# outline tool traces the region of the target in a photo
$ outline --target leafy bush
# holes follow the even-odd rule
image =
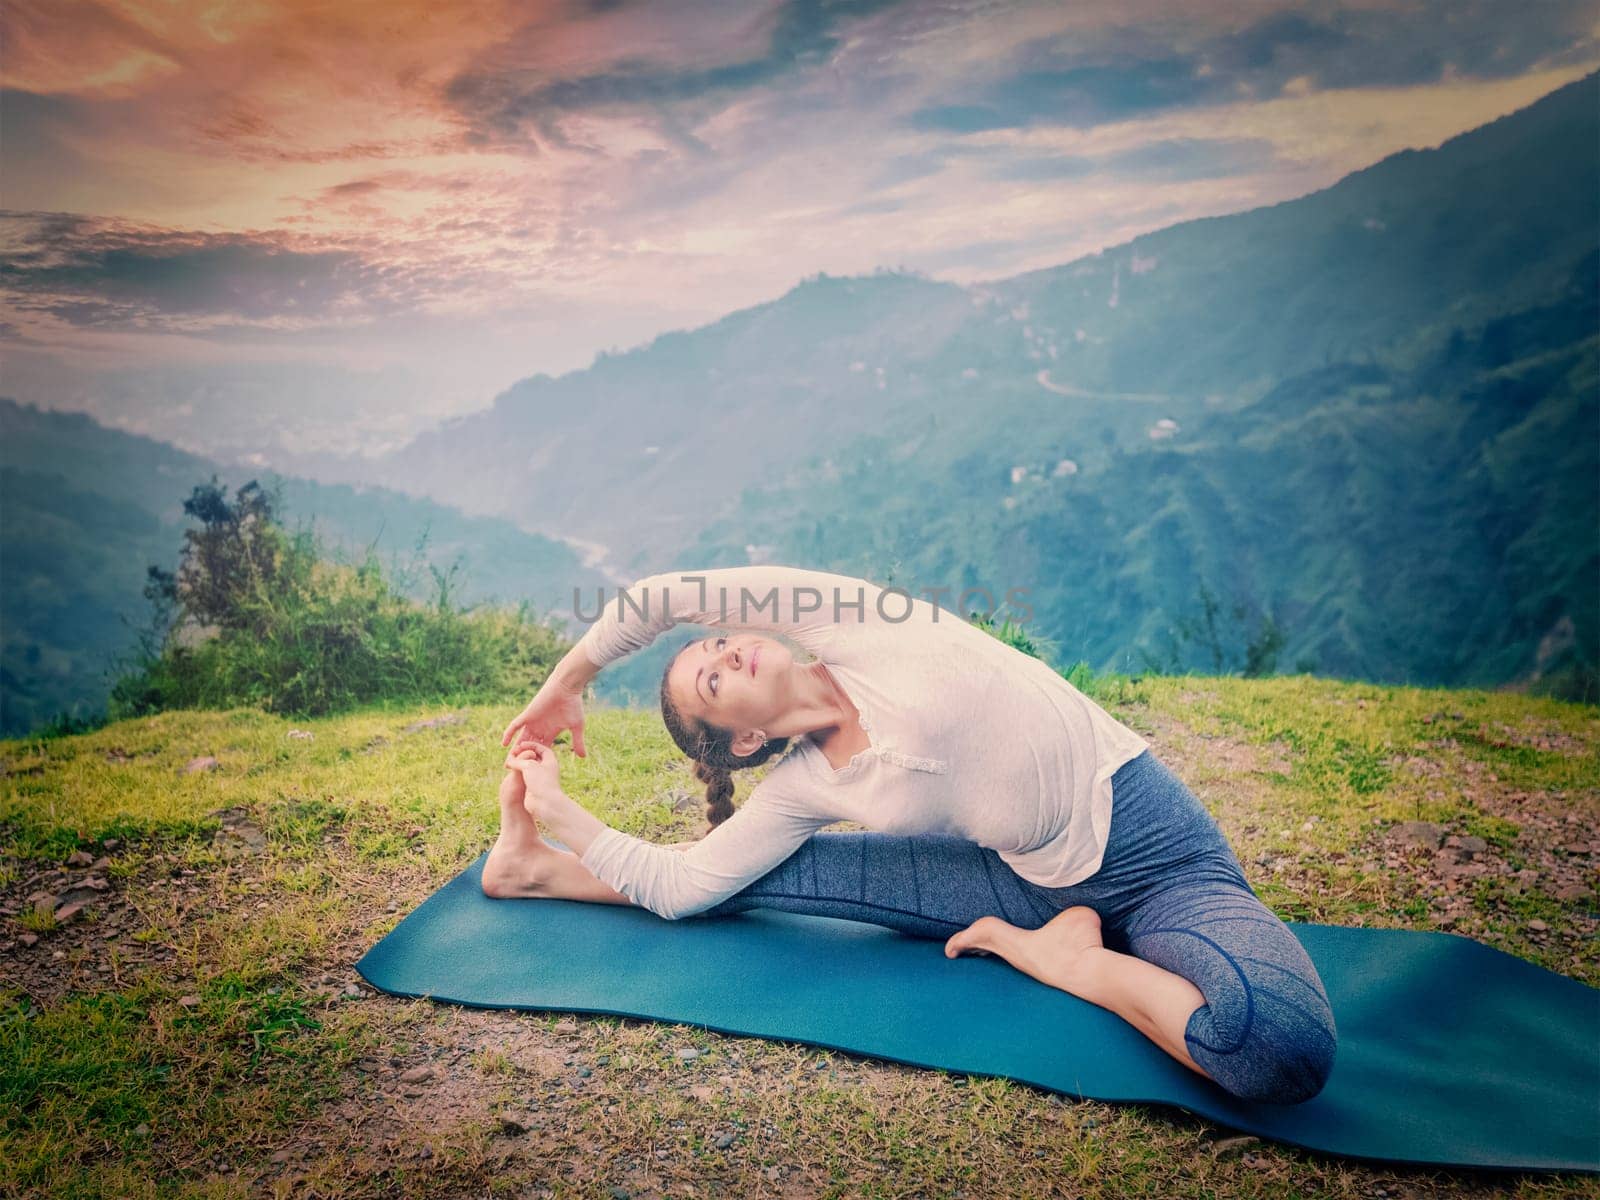
[[[1052,640],[1028,634],[1020,624],[1007,616],[997,624],[992,616],[973,611],[968,621],[1008,645],[1044,662],[1080,691],[1093,696],[1097,677],[1088,664],[1080,660],[1064,670],[1053,662],[1056,645]]]
[[[113,685],[109,715],[116,720],[171,708],[211,708],[249,705],[288,715],[315,716],[376,702],[493,700],[521,695],[544,678],[568,645],[555,623],[533,619],[526,604],[516,609],[459,609],[452,601],[456,573],[432,567],[435,593],[425,605],[406,598],[388,578],[372,550],[357,566],[325,560],[311,531],[285,529],[276,517],[277,499],[252,481],[237,490],[232,504],[214,477],[184,502],[184,511],[200,523],[185,532],[185,547],[177,573],[150,566],[145,594],[153,606],[153,620],[130,670]]]

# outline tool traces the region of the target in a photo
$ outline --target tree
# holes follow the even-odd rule
[[[296,572],[297,561],[275,516],[280,496],[264,489],[254,480],[238,488],[230,505],[226,490],[213,475],[209,483],[197,485],[183,505],[184,512],[201,524],[184,532],[185,545],[176,575],[151,566],[145,594],[158,608],[164,604],[174,608],[181,619],[201,626],[233,631],[248,631],[254,609],[243,598],[274,590]]]
[[[1156,674],[1178,674],[1184,671],[1183,645],[1194,642],[1210,657],[1214,674],[1239,674],[1250,679],[1273,674],[1288,636],[1269,612],[1263,612],[1253,632],[1247,634],[1242,630],[1255,606],[1241,599],[1230,607],[1235,629],[1225,632],[1218,620],[1223,605],[1201,578],[1198,584],[1201,611],[1198,616],[1180,617],[1173,623],[1178,637],[1168,634],[1168,647],[1161,657],[1154,656],[1142,647],[1136,648],[1148,672]],[[1243,663],[1233,667],[1223,665],[1233,657],[1224,650],[1224,640],[1236,644],[1241,638],[1245,640]]]

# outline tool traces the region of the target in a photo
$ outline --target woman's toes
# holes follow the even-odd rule
[[[947,957],[954,958],[963,953],[997,953],[999,946],[1009,933],[1019,932],[1016,928],[993,916],[981,917],[967,928],[952,936],[946,943],[945,952]]]

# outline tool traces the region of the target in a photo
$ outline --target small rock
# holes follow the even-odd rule
[[[92,856],[81,850],[75,850],[68,858],[67,863],[68,867],[89,866],[93,860]]]
[[[578,1067],[575,1074],[581,1079],[586,1079],[592,1077],[592,1070],[587,1067]]]
[[[676,1057],[681,1061],[688,1062],[696,1059],[701,1056],[701,1051],[694,1048],[686,1048],[677,1050]]]
[[[1396,826],[1392,832],[1393,836],[1403,842],[1436,850],[1444,843],[1445,831],[1441,826],[1430,822],[1416,821],[1406,821]]]
[[[554,1026],[554,1032],[561,1034],[571,1034],[577,1032],[577,1023],[569,1019],[565,1019],[557,1022]]]
[[[1213,1144],[1212,1148],[1214,1153],[1219,1156],[1232,1152],[1242,1150],[1260,1144],[1260,1138],[1253,1136],[1233,1136],[1220,1139]]]
[[[37,934],[30,932],[24,932],[19,939],[23,945],[31,947],[36,944],[39,939]]]
[[[502,1135],[507,1136],[516,1136],[527,1132],[527,1126],[518,1120],[508,1115],[502,1114],[499,1119],[500,1123],[499,1127]]]
[[[465,718],[455,714],[448,714],[440,717],[418,721],[407,726],[402,730],[402,734],[411,734],[426,729],[431,729],[464,723]]]
[[[400,1082],[407,1084],[415,1084],[425,1082],[433,1078],[433,1068],[427,1064],[408,1069],[399,1076]]]
[[[312,732],[296,729],[292,729],[287,733],[287,737],[292,740],[313,740],[314,736]]]
[[[1553,894],[1555,899],[1562,902],[1571,902],[1584,899],[1590,895],[1590,889],[1584,884],[1570,884],[1557,889]]]
[[[1546,932],[1549,928],[1549,924],[1540,919],[1533,919],[1528,922],[1528,928],[1534,932]]]
[[[180,1006],[190,1010],[201,1003],[201,997],[192,994],[181,997],[178,1002]]]
[[[214,836],[214,844],[229,857],[262,853],[267,848],[267,839],[260,827],[243,818],[232,821],[225,820],[223,828]]]
[[[214,756],[201,756],[190,760],[179,772],[184,775],[215,770],[219,768],[221,764]]]
[[[363,991],[361,987],[354,983],[349,983],[342,989],[342,995],[353,998],[359,998],[363,996]]]
[[[628,1190],[619,1186],[613,1186],[608,1191],[609,1200],[630,1200],[630,1194]]]
[[[140,1123],[132,1132],[135,1137],[147,1137],[150,1133],[150,1129],[147,1123]]]
[[[75,918],[82,910],[84,906],[84,901],[74,901],[63,905],[55,910],[54,917],[57,924],[63,924]]]
[[[1463,854],[1476,856],[1484,853],[1488,847],[1486,840],[1480,837],[1472,836],[1467,836],[1459,839],[1459,849]]]
[[[714,1093],[711,1087],[704,1085],[695,1085],[688,1090],[690,1094],[696,1101],[706,1102],[712,1099]]]
[[[102,840],[102,846],[107,852],[116,850],[120,845],[120,840],[116,838],[107,838]]]
[[[290,1151],[286,1149],[282,1149],[274,1152],[269,1159],[271,1163],[280,1165],[288,1161],[292,1156]]]
[[[727,1149],[733,1144],[736,1139],[736,1135],[730,1132],[719,1135],[715,1140],[714,1144],[716,1149],[723,1150]]]

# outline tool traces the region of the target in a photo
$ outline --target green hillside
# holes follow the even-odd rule
[[[781,298],[554,379],[537,377],[372,468],[380,479],[487,511],[536,514],[541,528],[598,541],[625,577],[688,567],[785,560],[920,587],[1031,589],[1036,631],[1100,668],[1174,670],[1261,667],[1276,644],[1274,668],[1409,683],[1532,686],[1594,700],[1600,647],[1596,618],[1596,286],[1595,232],[1600,222],[1600,75],[1591,75],[1499,120],[1427,150],[1405,150],[1306,197],[1228,216],[1186,222],[1050,269],[964,289],[900,274],[809,279]],[[619,682],[631,695],[653,695],[660,664],[641,660]]]
[[[734,515],[712,524],[680,560],[716,566],[743,561],[748,544],[763,544],[769,557],[923,586],[1029,588],[1035,628],[1098,670],[1222,670],[1242,667],[1248,644],[1269,617],[1285,635],[1275,668],[1400,683],[1531,687],[1590,702],[1600,697],[1600,493],[1600,318],[1594,286],[1600,259],[1593,251],[1540,303],[1452,335],[1407,368],[1373,363],[1337,363],[1283,380],[1253,405],[1220,413],[1136,452],[1035,435],[1032,448],[1003,450],[980,435],[984,427],[1026,429],[1025,404],[1002,405],[905,434],[859,439],[772,486],[746,490]],[[1215,637],[1183,634],[1184,625],[1203,624],[1206,592],[1222,603]],[[1077,469],[1055,473],[1064,458]]]
[[[235,487],[258,474],[221,466],[161,443],[104,428],[83,414],[45,412],[0,398],[0,632],[0,730],[9,736],[26,732],[63,713],[85,718],[102,710],[118,661],[132,650],[149,613],[141,594],[149,564],[173,569],[183,543],[183,501],[213,474]],[[333,550],[353,559],[373,545],[382,559],[410,575],[411,590],[421,597],[434,585],[427,564],[446,570],[458,562],[463,603],[530,601],[536,610],[571,615],[573,588],[590,589],[606,582],[563,544],[523,532],[505,520],[468,516],[430,501],[382,489],[319,484],[260,473],[262,483],[280,482],[286,520],[312,526]]]

